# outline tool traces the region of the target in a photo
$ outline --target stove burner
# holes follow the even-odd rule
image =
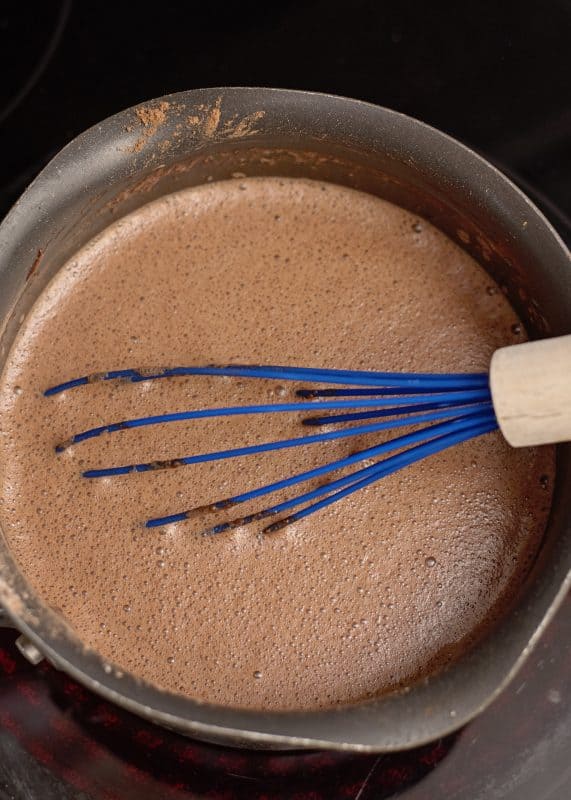
[[[57,799],[79,798],[78,791],[101,800],[180,800],[191,792],[193,797],[207,797],[213,800],[292,800],[329,800],[336,797],[383,800],[419,781],[447,755],[454,744],[454,737],[408,752],[381,756],[315,752],[256,752],[227,749],[197,742],[159,728],[107,703],[47,664],[34,668],[15,652],[13,645],[14,633],[3,631],[0,636],[0,753],[11,754],[0,767],[0,798],[2,773],[20,772],[19,781],[29,780],[30,769],[42,778],[47,770],[66,792]]]

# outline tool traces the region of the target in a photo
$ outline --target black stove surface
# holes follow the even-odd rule
[[[494,161],[530,194],[567,241],[571,243],[571,97],[567,86],[571,67],[571,4],[566,0],[447,3],[315,0],[259,4],[250,0],[214,4],[162,3],[155,8],[118,1],[112,4],[58,0],[33,5],[5,0],[0,7],[0,216],[5,213],[37,172],[69,139],[99,120],[134,103],[177,90],[220,85],[251,85],[311,89],[356,97],[406,112],[459,138]],[[150,725],[102,701],[49,667],[32,668],[15,650],[13,632],[0,630],[0,800],[242,800],[389,800],[567,800],[571,793],[571,604],[570,596],[516,680],[482,716],[456,735],[411,752],[388,755],[241,752],[193,742]]]

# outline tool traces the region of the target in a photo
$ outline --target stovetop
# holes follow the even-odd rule
[[[181,89],[225,85],[281,86],[330,92],[368,100],[413,115],[463,140],[499,165],[536,201],[567,241],[571,243],[571,98],[567,86],[571,67],[571,5],[565,0],[479,3],[360,0],[314,0],[259,4],[251,0],[221,4],[161,3],[152,11],[144,4],[59,1],[31,5],[4,0],[0,10],[0,215],[4,214],[36,173],[72,137],[100,119],[137,102]],[[413,751],[380,756],[325,753],[270,753],[237,751],[199,743],[159,729],[97,698],[46,664],[32,668],[14,648],[15,633],[0,629],[0,800],[321,800],[567,800],[571,792],[571,595],[516,679],[485,713],[457,734]]]

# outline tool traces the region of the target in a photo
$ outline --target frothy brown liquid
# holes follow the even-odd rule
[[[239,459],[91,481],[80,477],[83,469],[175,457],[306,434],[297,414],[179,423],[120,432],[81,443],[56,456],[53,445],[87,428],[132,417],[211,406],[292,400],[297,386],[270,381],[182,378],[135,384],[94,384],[46,399],[41,392],[49,386],[86,373],[130,367],[238,362],[341,368],[434,371],[487,371],[493,349],[523,339],[517,316],[481,268],[440,232],[402,209],[360,192],[310,181],[266,178],[216,183],[168,196],[121,220],[88,245],[61,270],[25,320],[1,380],[1,523],[21,568],[44,599],[62,612],[84,642],[121,667],[163,687],[216,703],[252,708],[287,709],[330,706],[389,691],[454,659],[508,602],[536,551],[546,521],[553,470],[552,448],[512,450],[497,433],[468,442],[391,476],[274,535],[260,538],[254,525],[209,538],[198,535],[208,525],[236,516],[236,511],[155,529],[141,527],[144,520],[221,499],[337,458],[380,441],[379,435]],[[240,508],[239,514],[265,507],[268,497]],[[293,492],[270,497],[274,503]]]

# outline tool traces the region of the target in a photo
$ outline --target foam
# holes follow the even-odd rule
[[[244,459],[95,481],[80,478],[81,469],[156,459],[300,435],[299,415],[213,420],[123,432],[82,443],[56,457],[53,446],[76,431],[121,419],[195,407],[281,400],[298,388],[292,384],[204,378],[164,380],[146,384],[95,384],[51,398],[41,396],[45,387],[82,374],[114,368],[237,361],[341,368],[486,371],[494,348],[524,339],[515,313],[484,271],[464,252],[424,220],[369,195],[313,181],[265,178],[215,183],[165,197],[114,224],[69,261],[44,292],[24,322],[0,382],[0,520],[14,554],[34,587],[71,622],[81,639],[120,667],[163,687],[215,703],[244,707],[289,709],[333,706],[389,691],[455,659],[510,599],[539,545],[552,493],[541,485],[540,476],[553,477],[553,449],[511,450],[498,433],[464,444],[388,478],[275,535],[260,539],[255,528],[242,528],[211,539],[198,535],[212,517],[151,530],[140,527],[143,520],[206,503],[342,456],[374,440],[341,441]]]

